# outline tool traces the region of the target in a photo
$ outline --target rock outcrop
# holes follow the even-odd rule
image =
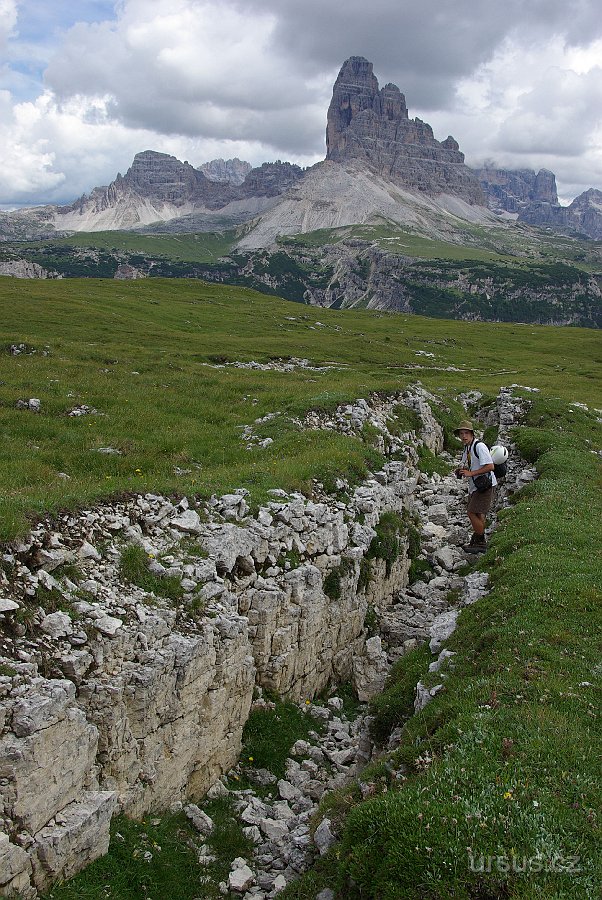
[[[17,278],[32,279],[44,279],[61,277],[57,272],[46,269],[36,263],[23,259],[17,258],[0,262],[0,276],[8,276]]]
[[[5,550],[0,571],[0,614],[2,621],[0,692],[3,729],[0,735],[0,768],[2,803],[0,850],[2,892],[44,890],[55,879],[68,876],[106,850],[110,817],[115,808],[137,815],[203,794],[239,757],[242,730],[257,683],[293,700],[312,697],[332,682],[351,679],[361,697],[369,697],[383,685],[383,650],[364,625],[369,608],[383,613],[408,581],[408,535],[400,525],[394,557],[371,552],[383,512],[396,513],[401,524],[408,517],[418,476],[415,445],[420,441],[437,450],[442,446],[442,431],[430,414],[429,397],[419,387],[412,393],[350,404],[332,416],[311,416],[304,426],[359,433],[367,423],[393,454],[405,448],[407,463],[393,459],[355,490],[341,481],[340,489],[350,492],[346,504],[326,494],[313,500],[273,490],[273,500],[251,517],[243,489],[201,505],[148,494],[38,524],[27,540]],[[181,591],[171,602],[128,581],[122,565],[127,548],[142,553],[153,576],[178,580]],[[389,435],[386,424],[398,403],[409,405],[424,418],[420,435]]]
[[[521,212],[519,218],[526,223],[587,237],[594,240],[602,240],[602,191],[590,189],[580,195],[569,205],[565,207],[558,205],[541,203],[531,205]]]
[[[500,169],[493,166],[488,166],[475,171],[487,196],[490,208],[497,212],[506,212],[519,214],[524,210],[530,208],[532,204],[548,204],[554,206],[559,205],[554,172],[542,168],[536,173],[532,170],[510,170]]]
[[[555,230],[596,240],[602,239],[602,192],[592,188],[582,193],[567,206],[561,206],[558,200],[555,177],[549,170],[541,169],[536,173],[532,170],[505,170],[489,166],[476,171],[487,197],[490,209],[499,214],[510,213],[520,221],[532,225],[551,228]]]
[[[226,160],[219,158],[198,166],[200,170],[211,181],[236,185],[242,184],[252,168],[251,164],[237,158]]]
[[[229,884],[236,891],[258,879],[258,898],[271,897],[312,860],[309,821],[325,791],[336,789],[362,770],[372,754],[367,722],[350,723],[341,716],[342,700],[332,696],[326,708],[308,700],[329,685],[350,678],[360,699],[367,700],[382,688],[390,663],[425,640],[438,656],[430,671],[443,670],[454,654],[440,647],[454,628],[459,609],[475,601],[487,588],[487,574],[460,575],[467,524],[461,501],[465,489],[453,476],[425,475],[415,468],[419,444],[441,452],[443,435],[430,409],[434,399],[418,386],[408,393],[353,402],[330,414],[312,413],[303,425],[358,435],[368,425],[380,447],[395,456],[403,449],[406,462],[392,459],[354,490],[342,481],[336,488],[349,494],[345,503],[325,494],[314,499],[273,489],[271,501],[251,516],[244,489],[199,505],[148,494],[39,523],[26,540],[4,550],[0,575],[1,656],[0,661],[0,894],[31,900],[56,880],[69,877],[107,850],[110,818],[117,809],[139,816],[150,810],[182,808],[187,800],[228,792],[219,776],[234,767],[256,684],[298,701],[327,726],[317,746],[298,740],[277,787],[280,800],[262,801],[247,790],[231,792],[240,815],[258,849],[251,863],[234,859]],[[383,558],[377,551],[383,513],[407,517],[421,534],[425,578],[408,585],[408,534],[397,531],[397,554]],[[183,593],[172,602],[127,581],[123,571],[124,551],[133,547],[143,554],[154,577],[179,579]],[[502,436],[522,412],[508,390],[489,414],[500,423]],[[387,429],[398,403],[413,409],[422,424],[403,435]],[[512,457],[508,481],[514,491],[536,476]],[[212,820],[193,803],[183,809],[202,835],[213,827]],[[445,670],[431,689],[417,686],[416,709],[429,702],[445,684]],[[327,822],[313,838],[321,854],[336,838]],[[447,594],[454,589],[460,594],[456,605]]]
[[[433,195],[441,193],[452,194],[472,204],[485,205],[485,198],[475,174],[464,163],[464,155],[460,152],[458,143],[450,135],[443,143],[436,140],[429,125],[417,118],[410,120],[404,96],[396,85],[390,83],[380,90],[371,63],[362,57],[352,57],[343,64],[334,86],[333,95],[328,112],[326,137],[327,159],[343,163],[352,160],[360,161],[381,176],[411,191],[418,191]]]

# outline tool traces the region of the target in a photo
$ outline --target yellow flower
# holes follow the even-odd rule
[[[506,800],[512,799],[513,797],[512,791],[506,791],[503,796]]]
[[[249,756],[248,759],[251,763],[252,762],[254,761],[254,758],[251,756]]]

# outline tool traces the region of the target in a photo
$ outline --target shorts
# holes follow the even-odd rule
[[[487,491],[481,492],[474,490],[469,496],[467,511],[471,513],[486,515],[489,511],[493,503],[495,488],[491,487]]]

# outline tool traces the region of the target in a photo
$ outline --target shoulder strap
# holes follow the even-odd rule
[[[475,440],[472,445],[472,449],[478,459],[480,460],[479,452],[478,451],[477,447],[480,443],[481,444],[486,447],[488,447],[487,446],[484,441],[479,440]]]

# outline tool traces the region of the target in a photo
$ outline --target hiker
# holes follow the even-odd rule
[[[473,530],[473,534],[469,544],[463,548],[467,553],[478,553],[486,551],[485,527],[487,514],[491,507],[497,482],[494,472],[494,464],[489,449],[485,443],[476,440],[473,426],[470,421],[464,419],[454,431],[464,445],[460,466],[455,473],[457,478],[467,478],[469,495],[467,511]],[[482,481],[491,481],[490,486],[483,489]],[[484,480],[478,477],[485,476]]]

